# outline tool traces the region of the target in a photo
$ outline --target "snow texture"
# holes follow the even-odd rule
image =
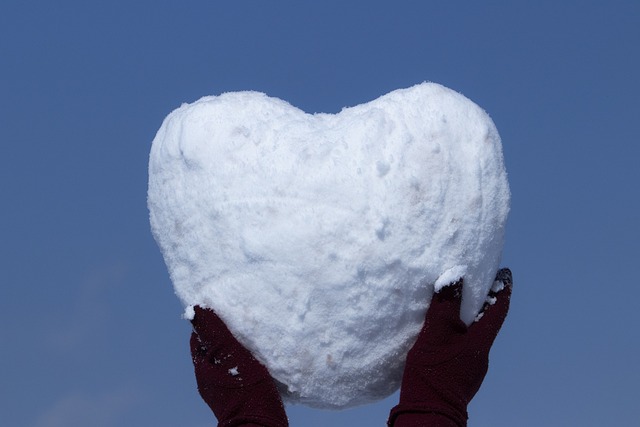
[[[164,121],[153,142],[150,155],[148,202],[152,232],[162,251],[177,294],[186,308],[185,317],[193,316],[193,304],[214,308],[240,341],[264,363],[279,384],[285,400],[322,408],[343,408],[378,400],[394,392],[399,386],[406,354],[421,328],[433,291],[464,276],[462,319],[469,325],[482,307],[499,265],[510,198],[499,135],[490,117],[479,107],[459,93],[433,83],[425,83],[392,92],[371,102],[342,110],[339,114],[308,114],[283,101],[258,92],[236,92],[203,98],[174,110]]]

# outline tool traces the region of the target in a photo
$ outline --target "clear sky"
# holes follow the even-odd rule
[[[0,6],[0,278],[0,424],[11,427],[210,426],[216,421],[197,393],[188,347],[190,325],[183,319],[160,253],[150,233],[146,203],[148,153],[152,139],[166,114],[184,102],[227,91],[252,89],[280,97],[309,112],[332,112],[426,80],[441,83],[466,95],[489,112],[501,133],[513,197],[503,263],[514,271],[515,286],[510,315],[492,350],[490,372],[470,408],[470,426],[638,426],[640,359],[638,260],[640,255],[639,140],[640,5],[639,1],[302,1],[30,1],[4,0]],[[292,426],[382,426],[398,395],[378,403],[342,412],[317,411],[300,406],[288,407]]]

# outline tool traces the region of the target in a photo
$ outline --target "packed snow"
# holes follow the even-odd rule
[[[177,295],[185,306],[185,318],[193,316],[193,304],[215,309],[239,340],[262,361],[279,384],[285,400],[323,408],[344,408],[385,398],[399,387],[405,358],[420,329],[433,291],[463,276],[465,281],[461,318],[467,323],[474,321],[492,285],[500,261],[510,197],[500,138],[492,120],[481,108],[460,94],[435,83],[423,83],[407,89],[397,90],[368,103],[344,109],[338,114],[308,114],[284,101],[255,92],[236,92],[207,97],[180,107],[166,117],[153,142],[150,155],[148,200],[152,232],[160,247]]]

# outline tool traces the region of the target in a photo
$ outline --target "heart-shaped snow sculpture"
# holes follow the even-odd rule
[[[245,346],[267,366],[288,400],[326,408],[343,408],[384,398],[399,387],[405,356],[421,327],[434,287],[464,276],[462,319],[470,324],[481,307],[499,265],[510,198],[499,135],[487,113],[463,96],[438,84],[424,83],[408,89],[397,90],[371,102],[343,110],[338,114],[308,114],[281,100],[254,92],[228,93],[181,106],[166,118],[153,142],[150,158],[148,200],[152,230],[166,261],[177,294],[187,308],[197,304],[213,308]]]

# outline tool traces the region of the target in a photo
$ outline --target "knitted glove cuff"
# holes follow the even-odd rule
[[[450,421],[447,425],[454,425],[458,427],[467,427],[468,413],[465,411],[461,413],[443,405],[433,404],[399,404],[392,409],[387,423],[388,427],[393,427],[396,420],[401,414],[436,414]]]
[[[267,417],[260,415],[244,415],[240,416],[237,416],[219,423],[217,427],[234,427],[250,425],[252,426],[255,425],[265,427],[288,427],[288,421],[286,417],[283,419],[277,418]]]

